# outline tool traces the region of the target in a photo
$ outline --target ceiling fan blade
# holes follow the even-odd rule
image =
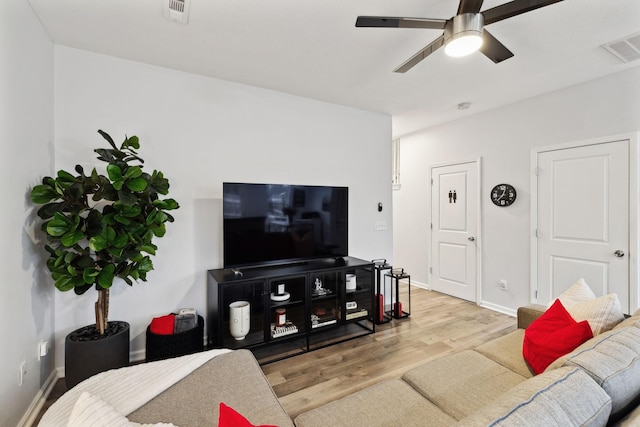
[[[457,15],[468,13],[479,13],[483,3],[483,0],[461,0],[458,8]]]
[[[486,56],[490,59],[495,63],[498,63],[503,61],[514,56],[514,54],[507,48],[497,39],[492,35],[485,29],[483,31],[483,42],[482,46],[479,50]]]
[[[416,65],[438,49],[443,46],[444,42],[444,34],[427,46],[414,55],[400,66],[393,71],[399,73],[404,73]]]
[[[484,24],[486,25],[524,13],[559,2],[564,0],[514,0],[510,2],[481,12],[484,17]]]
[[[356,27],[381,27],[404,28],[440,29],[444,29],[447,20],[439,19],[417,18],[395,17],[358,16],[356,23]]]

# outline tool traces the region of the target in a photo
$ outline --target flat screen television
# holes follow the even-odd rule
[[[348,187],[269,184],[239,183],[223,183],[223,235],[224,267],[231,268],[288,263],[318,258],[338,258],[348,255]]]

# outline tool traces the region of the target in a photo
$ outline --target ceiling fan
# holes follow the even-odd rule
[[[394,17],[358,16],[355,27],[386,27],[432,29],[441,29],[445,32],[430,44],[418,52],[397,68],[393,72],[404,73],[441,47],[445,45],[445,52],[450,56],[464,56],[479,50],[496,64],[515,55],[483,27],[487,25],[558,2],[563,0],[515,0],[480,12],[484,0],[460,0],[457,14],[449,19],[439,19]]]

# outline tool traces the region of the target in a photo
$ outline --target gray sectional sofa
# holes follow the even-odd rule
[[[544,307],[532,305],[518,309],[518,330],[472,349],[441,357],[408,371],[400,378],[384,381],[300,415],[292,421],[282,407],[252,354],[246,350],[238,350],[215,357],[127,416],[130,421],[142,423],[172,423],[177,426],[215,426],[218,420],[218,406],[221,401],[232,407],[255,425],[265,424],[304,427],[346,426],[352,427],[403,426],[602,426],[608,425],[625,426],[640,425],[640,310],[614,328],[587,341],[571,353],[557,360],[542,374],[534,376],[522,356],[524,329],[544,311]]]
[[[317,427],[329,425],[343,425],[368,427],[393,425],[412,426],[602,426],[609,424],[640,425],[640,411],[637,407],[640,399],[640,312],[618,325],[612,330],[599,335],[586,342],[571,353],[557,360],[542,374],[534,376],[521,354],[525,328],[544,311],[545,307],[536,304],[518,309],[518,330],[469,350],[439,358],[406,372],[401,379],[393,379],[377,384],[298,416],[294,423],[299,427]]]

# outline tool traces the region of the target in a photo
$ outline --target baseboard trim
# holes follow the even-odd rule
[[[486,301],[481,301],[479,305],[482,307],[504,314],[514,317],[517,317],[517,310],[488,302]]]
[[[31,427],[36,420],[48,397],[51,393],[57,381],[60,377],[58,375],[58,371],[54,369],[34,398],[32,402],[20,421],[17,425],[19,427]]]
[[[429,285],[413,280],[411,282],[411,286],[413,286],[430,291],[431,289]]]

